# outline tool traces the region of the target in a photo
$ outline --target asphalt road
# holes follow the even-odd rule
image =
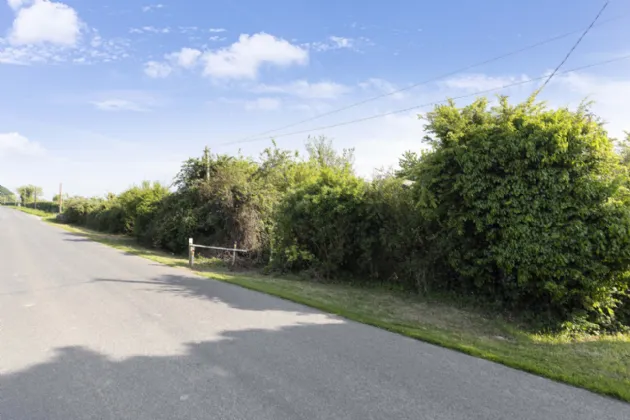
[[[132,420],[185,419],[311,420],[426,419],[509,419],[579,420],[630,419],[630,405],[471,357],[318,312],[302,306],[226,284],[196,277],[183,270],[165,267],[89,241],[46,224],[29,215],[0,207],[0,420],[23,420],[128,419]]]

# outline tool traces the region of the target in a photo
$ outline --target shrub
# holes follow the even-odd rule
[[[361,212],[364,228],[357,239],[360,255],[357,261],[360,274],[388,285],[426,292],[430,288],[429,278],[432,276],[428,250],[425,246],[426,238],[424,221],[416,207],[412,190],[403,185],[403,180],[388,175],[374,180],[368,185]]]
[[[265,232],[265,220],[270,208],[268,197],[274,195],[257,175],[258,165],[251,160],[240,157],[208,156],[207,164],[211,170],[206,181],[206,174],[198,167],[205,166],[202,160],[192,159],[187,162],[178,177],[179,190],[164,200],[156,214],[152,226],[154,244],[176,252],[185,251],[190,236],[198,243],[217,246],[232,247],[235,241],[241,247],[250,250],[252,258],[260,258],[268,246],[268,238]]]
[[[23,204],[24,207],[30,208],[34,209],[35,208],[42,211],[50,213],[58,213],[58,203],[46,201],[40,201],[36,203],[32,202]]]
[[[71,197],[65,204],[63,215],[63,220],[68,223],[82,225],[87,225],[89,215],[97,210],[104,200],[99,198]]]
[[[119,209],[122,225],[121,232],[131,234],[143,242],[151,242],[152,238],[152,223],[156,213],[162,201],[169,193],[168,188],[162,185],[158,182],[152,182],[145,181],[139,186],[135,186],[125,191],[117,197],[116,202]]]
[[[509,307],[548,313],[548,317],[562,320],[583,319],[599,325],[607,325],[614,319],[615,301],[619,290],[627,290],[628,285],[623,275],[630,265],[630,213],[619,197],[620,186],[625,182],[610,141],[601,125],[582,107],[574,113],[566,109],[550,110],[532,100],[516,106],[510,106],[504,97],[497,106],[489,109],[487,100],[481,99],[459,110],[453,103],[438,107],[427,115],[428,140],[434,150],[423,156],[415,167],[416,191],[423,214],[431,222],[429,235],[434,237],[429,246],[438,250],[456,275],[442,280],[447,289],[474,291]]]
[[[275,214],[275,242],[274,253],[275,265],[284,269],[298,270],[312,268],[325,277],[346,273],[357,266],[358,249],[356,239],[364,226],[361,216],[361,209],[366,191],[366,183],[352,174],[349,170],[325,167],[319,171],[319,175],[286,194]]]

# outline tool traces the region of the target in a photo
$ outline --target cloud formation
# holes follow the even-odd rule
[[[35,0],[31,5],[24,7],[27,2],[14,0],[9,2],[17,13],[8,37],[12,45],[19,45],[45,43],[67,46],[75,46],[80,36],[81,24],[77,12],[71,7],[65,4],[44,0]]]
[[[8,133],[0,133],[0,158],[7,158],[19,156],[31,156],[42,155],[45,151],[43,147],[38,143],[30,141],[28,138],[16,132],[10,132]]]
[[[239,40],[228,47],[209,51],[203,54],[204,70],[204,75],[215,78],[234,79],[257,79],[260,68],[264,65],[284,67],[292,65],[303,65],[307,63],[309,58],[308,51],[283,39],[262,32],[252,35],[241,34]]]
[[[170,64],[153,61],[148,61],[145,65],[144,71],[146,75],[152,78],[166,78],[171,74],[172,70]]]

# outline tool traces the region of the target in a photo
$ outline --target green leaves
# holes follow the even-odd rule
[[[506,98],[500,98],[498,105],[490,108],[486,99],[481,99],[459,110],[453,103],[437,107],[427,115],[427,142],[435,148],[410,170],[423,216],[432,223],[429,229],[437,236],[432,244],[449,262],[450,267],[460,277],[463,289],[472,289],[513,308],[538,308],[565,319],[580,311],[587,310],[595,320],[601,314],[582,303],[587,300],[612,310],[607,304],[618,289],[620,276],[630,265],[627,231],[630,226],[628,208],[621,203],[619,178],[626,175],[620,169],[610,141],[601,125],[590,116],[585,107],[573,112],[566,109],[550,110],[532,99],[516,106],[509,105]]]
[[[143,241],[174,252],[184,252],[190,236],[200,243],[248,248],[253,262],[285,270],[306,270],[319,276],[384,283],[392,287],[425,291],[430,289],[469,294],[511,310],[539,314],[572,330],[613,329],[630,319],[628,303],[630,252],[630,185],[627,142],[621,144],[617,155],[600,122],[583,105],[575,111],[547,108],[533,97],[522,104],[512,105],[502,96],[493,107],[486,98],[459,109],[452,100],[425,115],[428,150],[403,154],[399,170],[367,182],[353,173],[353,150],[335,151],[330,140],[320,137],[307,141],[307,156],[301,158],[297,152],[279,149],[275,143],[256,160],[242,156],[216,155],[206,149],[202,157],[187,159],[175,179],[173,194],[159,184],[146,183],[105,199],[74,198],[67,201],[66,220],[106,231],[131,233]]]

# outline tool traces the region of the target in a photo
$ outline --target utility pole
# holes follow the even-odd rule
[[[63,211],[63,198],[62,187],[62,183],[60,183],[59,190],[59,213],[61,214]]]
[[[210,178],[210,151],[207,145],[204,150],[204,156],[206,168],[206,181],[209,182]]]

